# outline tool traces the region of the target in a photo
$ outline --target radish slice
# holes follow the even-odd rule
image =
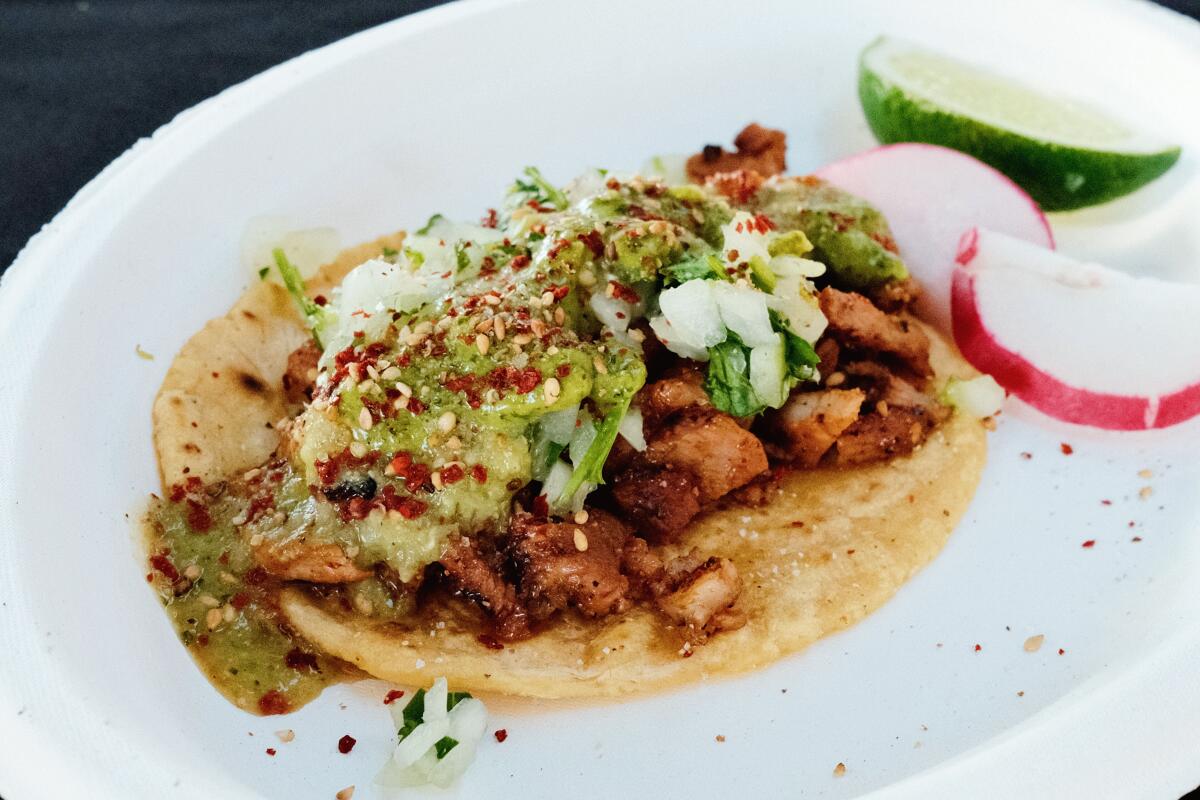
[[[939,146],[915,143],[901,143],[875,148],[823,167],[815,173],[836,186],[869,201],[885,215],[904,262],[924,291],[917,308],[921,316],[945,331],[950,331],[950,285],[956,247],[963,232],[973,227],[983,227],[1053,249],[1054,239],[1048,222],[1036,204],[1023,190],[1001,173],[965,154]]]
[[[955,341],[969,362],[992,376],[1010,392],[1048,415],[1065,421],[1120,431],[1166,427],[1200,414],[1200,337],[1193,334],[1200,309],[1200,285],[1172,283],[1150,278],[1138,278],[1098,265],[1081,263],[1020,240],[991,231],[972,229],[963,237],[953,278],[953,326]]]

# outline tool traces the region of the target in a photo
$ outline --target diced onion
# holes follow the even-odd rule
[[[719,309],[721,320],[726,327],[738,335],[746,345],[753,347],[774,342],[778,337],[773,330],[768,313],[767,294],[751,287],[721,282],[712,282],[712,291]]]
[[[755,346],[750,353],[750,383],[762,401],[772,408],[780,408],[788,397],[787,372],[784,343],[781,334],[774,334],[774,342]]]
[[[771,258],[768,248],[768,232],[759,232],[752,215],[744,211],[737,211],[730,222],[721,228],[724,238],[722,255],[729,264],[747,262],[756,257],[761,259],[764,264],[769,262]],[[730,257],[733,252],[736,256]]]
[[[603,292],[593,292],[589,300],[589,306],[602,325],[618,333],[626,331],[636,311],[634,305],[615,297],[607,297]]]
[[[669,322],[676,338],[689,347],[707,349],[726,339],[726,333],[712,288],[714,282],[696,279],[665,290],[659,296],[659,304],[662,314]]]
[[[539,421],[540,431],[550,441],[564,446],[569,443],[576,430],[576,424],[579,413],[579,404],[570,407],[543,415]]]
[[[820,262],[790,254],[783,254],[772,257],[768,265],[776,275],[796,276],[808,278],[818,277],[826,273],[826,266]]]
[[[984,374],[968,380],[951,377],[947,383],[941,394],[943,401],[974,417],[981,419],[992,416],[999,412],[1005,398],[1005,391],[992,376]]]
[[[645,162],[640,171],[643,176],[661,178],[666,184],[675,185],[689,183],[686,172],[686,163],[689,156],[682,154],[665,154],[653,156]]]
[[[659,341],[669,350],[679,356],[698,361],[706,361],[710,358],[706,347],[695,347],[687,343],[682,337],[678,335],[669,321],[663,316],[657,316],[649,319],[649,324]]]
[[[406,738],[399,742],[393,754],[393,760],[402,767],[410,766],[422,757],[426,751],[434,747],[435,743],[448,734],[450,724],[445,716],[445,699],[443,695],[442,704],[442,717],[435,720],[427,720],[416,726]],[[427,694],[426,715],[431,709]]]
[[[639,406],[631,406],[622,419],[618,429],[619,435],[625,439],[636,451],[641,452],[645,450],[647,446],[644,434],[643,416]]]
[[[467,769],[474,758],[477,746],[487,728],[487,714],[483,703],[477,699],[469,697],[461,699],[447,712],[447,686],[445,678],[439,678],[426,693],[422,720],[397,746],[392,756],[376,777],[375,783],[386,788],[402,788],[433,784],[444,788],[449,786]],[[447,736],[458,742],[440,760],[437,756],[436,743]],[[404,725],[403,710],[391,708],[393,719],[397,728]]]
[[[259,216],[248,221],[242,236],[240,246],[241,263],[246,270],[254,272],[256,277],[259,269],[275,264],[272,252],[275,248],[281,248],[292,264],[297,267],[302,277],[307,279],[316,273],[319,267],[334,260],[341,247],[339,234],[335,228],[327,227],[298,229],[295,220],[280,216]],[[274,280],[280,280],[275,268],[270,268],[267,277]]]
[[[552,504],[559,498],[570,480],[573,470],[566,462],[559,460],[552,467],[543,484],[541,493]]]
[[[586,411],[582,412],[568,443],[568,449],[569,457],[573,465],[578,468],[596,436],[597,432],[596,425],[590,414]]]

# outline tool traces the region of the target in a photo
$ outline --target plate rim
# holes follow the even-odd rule
[[[972,791],[979,796],[1012,796],[1020,792],[1034,795],[1065,775],[1075,759],[1090,755],[1092,770],[1074,780],[1072,796],[1093,796],[1138,775],[1140,794],[1185,793],[1200,783],[1200,774],[1189,765],[1200,763],[1200,740],[1185,735],[1200,717],[1200,691],[1186,692],[1181,681],[1171,684],[1163,679],[1187,674],[1187,668],[1200,660],[1200,622],[1181,626],[1176,633],[1118,673],[1090,679],[1024,721],[944,761],[863,795],[876,800],[954,795]],[[24,245],[0,279],[0,341],[30,340],[38,337],[18,334],[21,300],[36,291],[39,274],[63,242],[88,229],[90,212],[107,191],[133,179],[142,170],[191,152],[262,102],[363,53],[463,19],[532,0],[459,0],[399,17],[291,58],[193,105],[129,147],[88,182]],[[10,800],[39,796],[46,788],[46,775],[30,773],[55,759],[28,757],[36,750],[53,756],[52,725],[23,722],[12,707],[0,715],[0,739],[30,746],[0,748],[0,767]],[[1200,48],[1200,22],[1146,0],[1094,0],[1085,7],[1138,20],[1154,27],[1158,34]],[[0,382],[0,407],[17,404],[18,394]],[[16,468],[16,458],[0,458],[0,477]],[[0,428],[0,452],[14,452],[7,446],[11,431]],[[0,575],[17,573],[17,564],[1,563]],[[173,143],[193,134],[190,143],[172,154]],[[86,268],[86,259],[80,259],[68,280]],[[6,505],[0,508],[0,521],[11,518]],[[1120,721],[1120,742],[1111,736]],[[13,668],[0,662],[0,675]],[[1059,0],[1083,8],[1079,0]],[[207,134],[194,136],[211,122]],[[10,627],[11,614],[0,630]]]

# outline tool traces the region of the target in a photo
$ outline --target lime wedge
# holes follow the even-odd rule
[[[880,37],[863,51],[860,62],[859,95],[868,123],[879,140],[885,143],[908,141],[938,144],[965,152],[995,167],[1019,184],[1046,210],[1067,210],[1101,203],[1131,192],[1160,176],[1178,160],[1181,148],[1155,140],[1082,103],[1043,94],[1026,85],[901,40]]]

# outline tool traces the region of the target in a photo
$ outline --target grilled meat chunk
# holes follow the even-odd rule
[[[688,471],[695,477],[702,504],[712,501],[743,485],[768,469],[767,457],[761,442],[751,433],[743,428],[730,416],[711,409],[689,408],[679,413],[649,441],[644,457],[651,464]]]
[[[689,471],[644,463],[637,463],[617,476],[612,485],[612,497],[614,502],[628,517],[642,534],[661,541],[672,540],[700,511],[700,491],[696,480]]]
[[[290,403],[301,404],[312,399],[312,392],[318,369],[318,364],[322,351],[312,339],[307,339],[304,344],[289,354],[282,380],[282,384],[286,398]]]
[[[594,617],[623,612],[631,606],[629,581],[621,571],[622,553],[631,531],[613,515],[597,509],[590,511],[588,520],[582,524],[549,521],[526,514],[516,514],[511,522],[508,544],[509,555],[516,567],[520,589],[519,594],[534,620],[544,620],[560,610],[572,606],[585,616]]]
[[[671,620],[685,627],[685,637],[692,642],[700,642],[719,631],[739,628],[746,623],[746,616],[733,606],[743,587],[743,583],[733,562],[724,558],[711,557],[699,566],[689,571],[670,591],[657,599],[658,606]]]
[[[704,374],[700,369],[694,366],[679,365],[668,370],[663,377],[643,387],[638,394],[638,402],[643,414],[644,423],[647,429],[654,429],[674,413],[689,407],[711,407],[711,401],[703,386]]]
[[[287,580],[297,580],[325,584],[337,584],[359,581],[370,577],[372,573],[358,567],[339,545],[331,543],[309,543],[304,537],[293,537],[279,541],[265,541],[251,550],[254,560],[268,573]]]
[[[440,559],[445,575],[456,591],[479,605],[492,616],[496,623],[496,631],[501,639],[511,641],[526,638],[530,635],[527,610],[519,598],[515,587],[506,581],[498,566],[491,563],[481,554],[475,542],[465,537],[458,537],[449,542]]]
[[[929,358],[929,339],[922,330],[905,319],[889,316],[875,306],[864,296],[851,292],[842,292],[827,286],[819,295],[820,306],[829,323],[828,334],[848,349],[874,351],[895,357],[918,376],[929,377],[932,373]]]
[[[815,467],[840,435],[857,421],[866,395],[861,389],[829,389],[817,391],[795,393],[783,407],[767,416],[764,423],[771,435],[767,437],[772,455],[782,460],[788,460],[801,467]]]
[[[766,128],[752,122],[740,132],[734,140],[736,152],[729,152],[716,145],[705,146],[701,152],[690,157],[685,165],[688,179],[696,183],[703,183],[705,179],[716,174],[742,170],[756,172],[764,178],[781,173],[786,169],[786,135],[783,131]]]
[[[906,408],[888,408],[886,414],[878,410],[863,416],[850,426],[838,437],[835,447],[835,463],[842,465],[854,465],[868,463],[910,453],[926,438],[935,423],[929,416],[918,409]]]

